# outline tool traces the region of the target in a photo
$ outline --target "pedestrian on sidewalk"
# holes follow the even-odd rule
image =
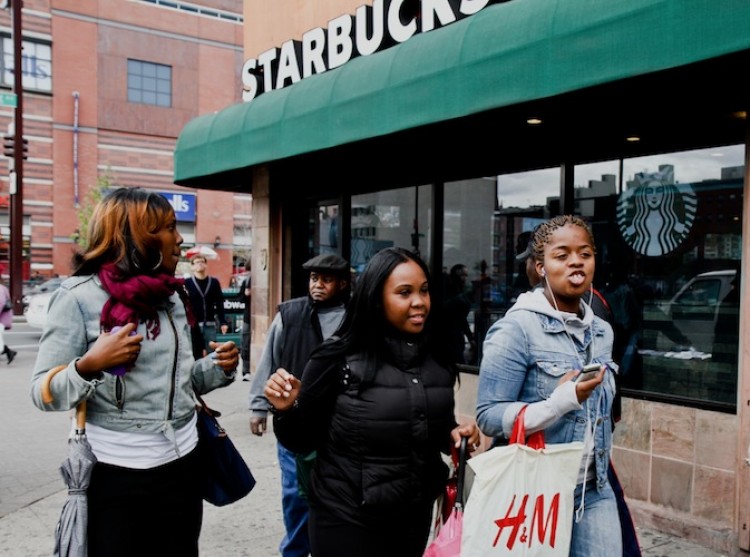
[[[533,234],[534,267],[541,280],[541,286],[521,295],[505,316],[491,326],[484,341],[477,396],[477,421],[484,434],[494,438],[509,438],[519,411],[526,406],[525,425],[527,435],[542,430],[547,444],[580,441],[584,443],[584,455],[578,466],[578,481],[575,491],[575,513],[570,551],[570,557],[623,554],[622,534],[616,495],[608,478],[613,429],[612,414],[617,366],[612,357],[613,335],[612,327],[595,313],[588,303],[595,270],[595,244],[591,228],[579,217],[563,214],[541,224]],[[598,366],[593,377],[578,377],[586,364]]]
[[[240,349],[242,361],[242,381],[250,381],[250,351],[251,329],[251,319],[250,315],[251,309],[251,298],[252,294],[251,285],[251,276],[248,274],[240,285],[237,297],[244,304],[242,328],[241,333],[241,344]]]
[[[314,351],[300,379],[281,368],[266,382],[265,393],[275,409],[274,430],[279,440],[286,448],[301,453],[318,450],[310,481],[310,539],[314,557],[422,557],[428,541],[434,504],[446,485],[449,470],[440,453],[449,454],[451,445],[460,446],[461,437],[468,437],[470,450],[476,450],[480,436],[474,422],[460,426],[455,422],[454,391],[458,373],[440,336],[431,337],[429,270],[418,256],[402,248],[387,248],[374,255],[357,281],[344,322],[334,336]]]
[[[5,284],[0,283],[0,353],[7,355],[7,363],[10,365],[18,353],[10,348],[5,342],[3,332],[12,328],[13,322],[13,306],[10,293]]]
[[[641,557],[641,552],[637,534],[629,507],[625,499],[624,492],[614,468],[612,459],[610,459],[608,471],[608,478],[616,497],[621,528],[623,550],[622,557]],[[594,314],[613,326],[614,336],[613,346],[617,345],[618,334],[615,323],[615,317],[605,297],[591,283],[589,290],[589,295],[584,297]],[[531,291],[542,284],[542,277],[537,273],[534,255],[534,230],[528,238],[528,245],[524,252],[516,256],[516,261],[523,263]],[[618,374],[615,378],[616,391],[613,403],[611,424],[613,428],[620,417]],[[613,348],[613,358],[619,367],[619,372],[622,372],[622,364],[617,358]],[[501,440],[504,444],[507,440]]]
[[[194,360],[191,344],[191,326],[194,322],[182,281],[174,276],[183,243],[172,206],[161,194],[131,187],[111,190],[95,208],[89,223],[87,248],[73,257],[74,274],[52,295],[32,377],[31,394],[34,404],[43,411],[67,411],[87,401],[86,435],[98,462],[94,465],[87,493],[89,557],[121,557],[139,555],[198,556],[203,510],[201,476],[195,396],[232,383],[240,355],[233,342],[212,346],[216,355]],[[68,365],[51,380],[52,403],[42,401],[41,386],[47,371],[59,365]]]
[[[185,282],[190,301],[204,344],[192,347],[196,360],[212,352],[211,344],[216,342],[218,331],[225,335],[229,327],[224,308],[224,297],[220,282],[217,278],[208,275],[206,255],[196,254],[190,259],[192,274]]]
[[[349,291],[350,268],[347,261],[335,254],[323,254],[309,260],[301,267],[309,274],[308,295],[282,302],[267,334],[266,343],[260,357],[250,389],[251,432],[261,437],[267,430],[267,414],[271,406],[264,392],[266,381],[280,367],[300,377],[312,350],[333,334],[344,318]],[[310,542],[308,532],[308,503],[300,492],[297,471],[296,454],[279,443],[277,449],[282,481],[282,508],[286,533],[279,546],[282,557],[307,557],[310,553]]]

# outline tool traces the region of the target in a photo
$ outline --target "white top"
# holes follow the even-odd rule
[[[110,430],[90,423],[86,423],[86,436],[98,461],[109,464],[132,469],[150,469],[166,464],[190,453],[196,446],[198,441],[197,422],[197,414],[196,413],[186,426],[174,432],[175,437],[174,441],[169,439],[165,433],[139,433],[116,431]],[[76,428],[74,419],[72,428]]]

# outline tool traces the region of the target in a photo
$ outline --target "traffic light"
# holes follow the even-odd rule
[[[3,151],[5,156],[11,158],[14,156],[14,147],[15,137],[12,135],[5,135],[3,138]]]
[[[3,136],[3,152],[6,157],[13,158],[15,151],[15,136],[8,134]],[[28,140],[24,138],[22,143],[23,153],[23,158],[25,161],[28,157]]]

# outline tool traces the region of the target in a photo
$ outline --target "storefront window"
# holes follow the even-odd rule
[[[445,335],[446,343],[456,363],[473,365],[477,364],[480,329],[477,325],[486,322],[493,299],[503,295],[502,289],[493,288],[492,277],[497,275],[493,254],[494,219],[496,204],[496,179],[492,177],[446,183],[444,189],[443,252],[442,287]]]
[[[377,252],[388,247],[397,246],[409,249],[417,253],[430,265],[431,233],[433,211],[432,186],[418,186],[370,193],[351,196],[351,265],[357,275],[361,273],[369,259]]]
[[[574,170],[574,213],[585,218],[592,226],[597,244],[597,269],[594,285],[610,304],[616,336],[615,357],[621,368],[621,386],[629,393],[733,412],[736,407],[739,299],[739,275],[741,266],[744,145],[721,147],[578,165]],[[455,360],[462,363],[477,364],[481,359],[481,343],[490,324],[501,317],[528,286],[524,264],[515,258],[526,248],[530,231],[540,222],[560,213],[560,168],[497,176],[495,208],[487,198],[492,187],[479,179],[445,184],[443,268],[447,295],[462,290],[470,303],[467,319],[474,341],[455,335]]]
[[[613,313],[616,337],[615,356],[621,366],[622,387],[651,394],[703,402],[720,409],[733,410],[736,403],[740,266],[744,147],[738,145],[725,147],[626,159],[620,164],[612,162],[601,176],[587,178],[588,184],[575,189],[576,212],[589,220],[594,231],[598,251],[595,284],[608,301]],[[592,167],[576,168],[576,185],[582,184],[584,176],[590,176]]]
[[[341,243],[339,221],[339,205],[335,202],[320,202],[317,206],[317,212],[313,220],[314,224],[312,232],[309,237],[311,243],[310,250],[311,257],[315,255],[329,253],[339,253]]]
[[[546,215],[548,203],[555,206],[559,197],[560,171],[556,168],[446,183],[444,190],[443,269],[444,277],[446,335],[457,363],[477,365],[481,358],[482,341],[491,323],[500,318],[513,303],[519,293],[528,289],[529,285],[524,264],[516,261],[516,256],[525,250],[530,232]],[[467,325],[471,334],[465,333]]]

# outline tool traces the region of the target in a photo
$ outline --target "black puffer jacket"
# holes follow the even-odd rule
[[[360,388],[365,365],[357,356],[335,361],[312,360],[305,369],[298,408],[275,418],[274,429],[281,443],[294,452],[303,452],[317,448],[318,456],[311,480],[311,504],[325,507],[345,520],[355,520],[359,512],[383,514],[397,506],[432,502],[443,489],[448,471],[439,453],[449,451],[450,432],[456,425],[454,414],[454,377],[450,370],[440,365],[415,343],[392,339],[386,342],[387,359],[376,373],[371,384]]]

